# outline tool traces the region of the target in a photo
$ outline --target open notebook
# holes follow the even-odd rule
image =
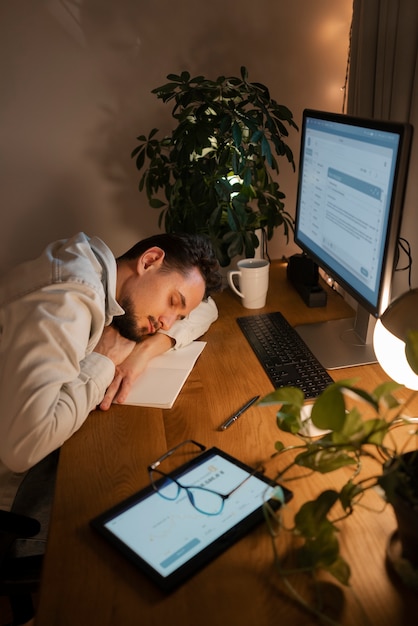
[[[162,408],[171,408],[198,358],[207,342],[195,341],[179,350],[172,350],[152,359],[143,374],[135,382],[124,404]]]

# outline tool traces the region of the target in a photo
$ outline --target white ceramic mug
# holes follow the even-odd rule
[[[237,265],[238,269],[233,271],[229,271],[227,275],[228,283],[232,290],[242,298],[242,303],[244,307],[252,309],[261,308],[265,305],[269,281],[269,263],[266,259],[252,258],[249,258],[238,261]],[[234,276],[238,276],[239,290],[234,281]]]

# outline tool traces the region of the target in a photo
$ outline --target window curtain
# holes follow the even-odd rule
[[[347,113],[364,117],[410,122],[414,127],[414,136],[411,155],[401,231],[401,235],[410,243],[413,260],[411,282],[413,286],[417,286],[418,274],[416,267],[418,263],[418,57],[418,0],[354,0],[350,52],[350,62],[347,99]],[[394,297],[408,288],[407,272],[396,272],[394,284]],[[405,263],[405,258],[399,260],[398,267]]]

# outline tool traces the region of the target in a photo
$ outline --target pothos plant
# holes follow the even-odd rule
[[[151,91],[165,103],[173,103],[171,114],[175,121],[171,134],[158,138],[158,129],[153,128],[148,135],[140,135],[137,139],[140,144],[131,152],[137,167],[142,173],[139,183],[140,191],[145,190],[150,206],[161,210],[158,224],[168,232],[200,233],[209,236],[220,264],[227,267],[234,256],[242,254],[252,258],[259,243],[255,231],[262,228],[270,240],[276,227],[282,226],[287,240],[293,229],[293,218],[285,209],[284,200],[285,196],[278,183],[279,159],[283,157],[295,168],[293,153],[287,142],[289,129],[298,129],[290,109],[272,99],[267,86],[257,82],[249,82],[247,68],[241,67],[240,77],[219,76],[215,81],[202,76],[191,77],[188,71],[167,76],[169,82]]]
[[[263,398],[259,403],[264,405],[279,404],[277,423],[279,430],[296,436],[295,445],[286,445],[280,440],[275,443],[275,455],[283,460],[284,464],[276,479],[282,482],[292,476],[292,469],[301,468],[309,474],[329,474],[347,468],[352,472],[339,490],[331,487],[322,491],[315,499],[305,502],[295,514],[291,531],[302,541],[297,553],[298,569],[314,573],[324,570],[346,586],[350,582],[350,566],[341,554],[338,537],[340,521],[352,515],[368,490],[378,488],[395,510],[400,498],[410,510],[418,512],[418,427],[403,414],[407,405],[417,394],[412,391],[408,401],[403,403],[396,398],[396,392],[403,386],[391,381],[383,383],[371,392],[359,388],[354,380],[344,380],[330,385],[313,403],[310,416],[312,424],[326,433],[318,437],[306,435],[305,395],[298,389],[290,387],[276,390]],[[413,370],[418,374],[418,331],[409,334],[407,345],[408,359]],[[375,461],[376,475],[362,475],[362,460],[366,457]],[[392,436],[393,429],[406,426],[406,438],[401,447]],[[413,558],[415,571],[418,566],[415,543]],[[281,573],[286,576],[289,572],[278,562]],[[360,407],[368,408],[366,418]]]

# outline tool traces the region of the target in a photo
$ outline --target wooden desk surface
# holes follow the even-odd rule
[[[251,396],[270,392],[273,388],[234,320],[237,316],[255,313],[244,308],[232,292],[227,289],[216,296],[220,317],[206,335],[207,345],[172,409],[168,410],[115,406],[106,413],[94,411],[83,426],[62,448],[51,527],[43,576],[37,626],[93,625],[108,626],[160,626],[165,623],[206,626],[211,625],[270,626],[274,624],[311,625],[320,623],[291,600],[274,566],[270,539],[263,524],[219,557],[172,594],[164,595],[142,574],[88,527],[90,519],[148,484],[147,465],[175,444],[188,438],[194,438],[208,446],[216,445],[251,465],[271,454],[279,434],[275,421],[276,407],[253,407],[232,427],[223,433],[217,430],[220,423]],[[417,614],[418,602],[413,593],[401,589],[385,569],[385,545],[395,526],[393,513],[388,507],[382,514],[360,509],[341,526],[341,543],[352,568],[352,588],[330,587],[324,597],[337,622],[345,626],[402,626],[408,623],[406,615]],[[272,266],[269,292],[265,311],[281,310],[292,325],[346,316],[352,312],[336,293],[330,291],[327,308],[307,308],[285,279],[285,265],[275,261]],[[332,371],[333,378],[360,377],[362,385],[370,389],[386,378],[378,365]],[[314,481],[299,481],[293,485],[296,504],[305,493],[313,496],[319,485],[332,485],[332,477],[315,477]],[[294,582],[300,591],[309,593],[308,584],[301,575]],[[289,546],[289,536],[284,533],[277,545],[283,554]]]

